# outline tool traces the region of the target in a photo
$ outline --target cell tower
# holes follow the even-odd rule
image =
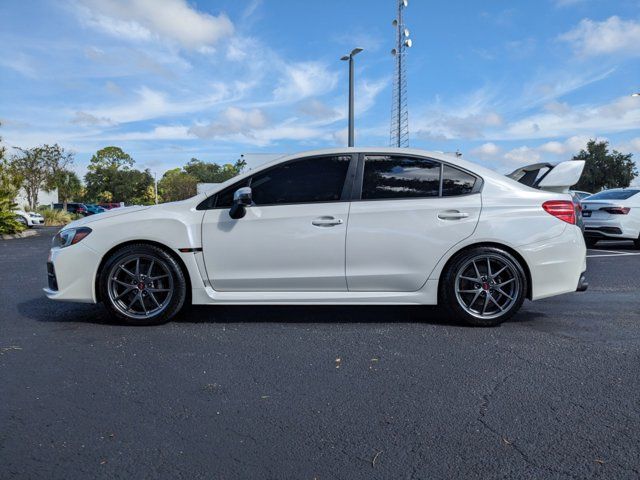
[[[401,147],[409,147],[409,133],[407,99],[406,62],[405,56],[407,49],[412,46],[412,41],[409,37],[410,33],[404,24],[403,13],[408,5],[408,0],[396,0],[397,4],[397,18],[393,20],[392,24],[396,31],[396,45],[391,52],[395,59],[395,67],[394,84],[392,96],[392,101],[390,135],[390,146]]]

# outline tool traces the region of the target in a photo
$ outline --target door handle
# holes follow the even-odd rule
[[[448,211],[443,211],[438,213],[438,218],[444,220],[453,220],[467,218],[470,216],[467,212],[461,212],[457,210],[446,210]]]
[[[323,227],[327,227],[339,225],[343,224],[343,219],[337,219],[331,216],[323,216],[315,219],[311,222],[314,226]]]

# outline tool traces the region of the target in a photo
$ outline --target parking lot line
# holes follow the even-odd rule
[[[587,255],[587,258],[608,257],[631,256],[636,256],[640,255],[640,252],[626,252],[607,250],[591,250],[597,252],[604,254],[597,254]]]

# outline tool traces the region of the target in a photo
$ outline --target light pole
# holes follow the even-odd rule
[[[155,202],[156,206],[158,203],[158,187],[157,172],[154,172],[154,186]]]
[[[348,147],[354,147],[354,56],[363,51],[363,48],[354,48],[349,55],[342,56],[341,61],[349,61],[349,95],[348,118]]]

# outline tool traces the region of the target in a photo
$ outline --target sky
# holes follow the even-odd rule
[[[338,60],[355,46],[365,48],[356,58],[356,146],[388,146],[394,61],[390,51],[393,46],[396,0],[198,0],[2,0],[0,6],[0,136],[7,147],[28,147],[55,142],[76,154],[76,170],[82,175],[93,153],[108,145],[120,146],[134,158],[137,167],[161,173],[196,158],[227,164],[248,153],[287,153],[347,144],[347,64]],[[406,56],[408,91],[410,146],[448,152],[459,150],[465,158],[504,172],[531,162],[568,160],[592,138],[608,140],[612,147],[640,158],[640,97],[630,97],[640,89],[640,0],[410,0],[404,18],[414,44]]]

